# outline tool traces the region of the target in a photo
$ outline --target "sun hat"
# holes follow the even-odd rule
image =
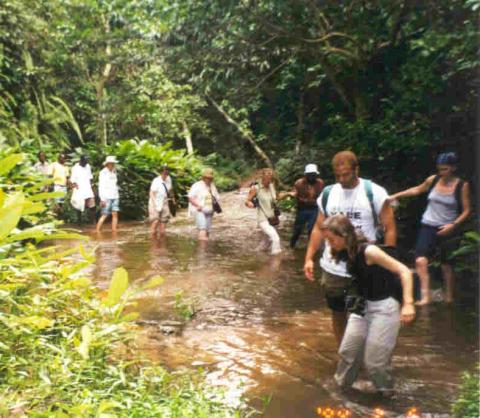
[[[109,163],[115,163],[113,164],[117,163],[116,157],[114,156],[107,156],[103,164],[104,165],[108,164]]]
[[[318,169],[316,164],[307,164],[305,167],[304,175],[305,174],[319,174]]]
[[[205,168],[202,173],[202,177],[210,178],[214,178],[214,173],[213,169],[209,168]]]

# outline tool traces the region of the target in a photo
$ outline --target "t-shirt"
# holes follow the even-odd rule
[[[221,199],[216,188],[216,187],[212,181],[211,185],[209,189],[203,180],[200,180],[192,185],[191,189],[189,190],[188,197],[196,199],[201,206],[208,211],[208,209],[213,211],[212,206],[213,199],[211,197],[212,194],[218,202]],[[192,216],[198,211],[190,202],[188,211],[190,216]],[[206,206],[210,204],[210,207]]]
[[[322,179],[317,178],[314,184],[310,184],[305,178],[301,178],[295,182],[294,187],[297,193],[297,206],[299,209],[308,208],[315,208],[318,197],[322,191],[324,187],[324,183]]]
[[[320,212],[325,214],[327,217],[338,214],[342,214],[348,217],[357,230],[361,231],[369,241],[374,242],[376,233],[375,227],[375,223],[370,203],[367,195],[365,191],[365,180],[360,178],[359,183],[354,189],[345,189],[338,183],[334,184],[330,191],[326,208],[326,215],[323,210],[322,201],[323,191],[317,201]],[[332,257],[330,247],[326,241],[324,251],[320,261],[320,264],[323,269],[332,274],[345,277],[351,276],[347,271],[346,263],[342,261],[336,262]],[[378,218],[385,202],[388,197],[387,191],[382,187],[372,182],[373,205]]]
[[[50,164],[48,164],[48,162],[41,163],[43,162],[38,161],[38,162],[34,164],[34,169],[38,172],[44,175],[48,175],[49,174],[51,169]]]
[[[170,191],[172,187],[172,183],[169,175],[164,181],[161,176],[157,176],[153,181],[150,188],[150,191],[156,194],[155,204],[157,212],[161,210],[168,196],[167,194],[167,190]]]
[[[59,185],[66,186],[67,184],[67,179],[69,175],[69,169],[65,165],[61,164],[58,162],[54,162],[50,167],[50,173],[53,177],[53,182],[55,185]]]
[[[100,171],[99,178],[99,196],[101,201],[104,202],[108,200],[117,199],[119,198],[119,190],[117,182],[117,177],[116,170],[111,171],[106,167]]]
[[[75,183],[78,187],[77,192],[79,199],[88,199],[94,197],[93,191],[91,185],[91,181],[93,178],[90,165],[88,164],[83,168],[78,162],[72,169],[72,173],[70,179],[71,183]]]

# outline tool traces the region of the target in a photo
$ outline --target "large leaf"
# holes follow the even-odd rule
[[[13,154],[8,156],[1,160],[0,161],[0,176],[4,176],[8,174],[18,163],[22,161],[24,155],[20,154]]]
[[[4,239],[17,225],[21,217],[25,200],[23,193],[19,192],[8,196],[3,205],[0,209],[0,241]]]
[[[113,306],[118,303],[128,287],[128,274],[126,270],[122,267],[115,269],[109,288],[108,293],[106,304],[109,306]]]

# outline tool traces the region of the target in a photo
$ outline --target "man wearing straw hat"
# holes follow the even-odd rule
[[[189,215],[195,218],[197,227],[199,231],[198,239],[204,241],[208,240],[210,230],[215,207],[219,212],[219,204],[218,206],[219,194],[213,182],[214,176],[214,171],[210,168],[205,168],[202,174],[202,180],[199,181],[193,184],[188,194],[189,202]]]
[[[101,209],[101,216],[96,227],[96,231],[100,232],[102,226],[107,217],[110,215],[112,216],[112,231],[114,232],[117,230],[119,206],[119,192],[117,176],[115,165],[117,162],[115,156],[107,156],[103,164],[105,167],[100,171],[99,178],[99,188],[98,186]]]

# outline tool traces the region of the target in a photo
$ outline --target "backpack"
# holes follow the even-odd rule
[[[370,206],[374,222],[374,227],[376,231],[377,241],[383,241],[383,229],[379,228],[380,224],[378,217],[374,208],[373,198],[372,181],[370,180],[363,180],[364,184],[364,189],[368,199]],[[330,192],[334,185],[329,185],[324,188],[322,196],[322,202],[321,202],[324,214],[327,215],[326,206],[327,208],[328,199]]]
[[[464,183],[463,179],[459,179],[459,180],[456,186],[455,185],[454,195],[457,205],[457,209],[459,214],[463,213],[462,191]],[[429,189],[428,188],[427,197],[428,197],[440,179],[440,175],[436,175]]]

